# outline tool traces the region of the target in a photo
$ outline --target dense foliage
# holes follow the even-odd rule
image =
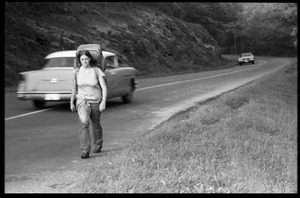
[[[228,25],[237,21],[238,20],[239,12],[242,11],[242,5],[235,3],[200,3],[196,2],[188,3],[183,3],[177,2],[171,3],[167,2],[162,7],[161,3],[151,3],[151,5],[158,9],[160,9],[166,13],[173,16],[186,22],[198,24],[202,25],[216,41],[220,44],[223,39],[224,33],[228,29]]]
[[[296,56],[297,52],[297,3],[244,3],[162,2],[80,2],[5,2],[5,85],[12,85],[18,82],[18,72],[41,68],[43,57],[49,53],[60,50],[76,49],[79,44],[96,42],[101,44],[104,48],[122,54],[131,66],[135,67],[144,73],[168,73],[208,69],[215,67],[221,54],[251,52],[257,55]]]
[[[223,50],[223,53],[240,53],[250,51],[255,54],[262,55],[291,56],[295,56],[297,53],[297,3],[204,3],[200,2],[182,3],[178,2],[172,3],[168,2],[163,6],[159,3],[151,3],[151,5],[171,15],[187,22],[201,24],[218,43]]]
[[[239,18],[236,22],[232,24],[225,38],[225,42],[223,43],[227,48],[228,52],[233,52],[233,46],[229,44],[234,43],[234,36],[236,40],[236,50],[238,53],[248,51],[261,55],[290,56],[295,56],[297,53],[297,5],[294,3],[243,3],[243,10],[239,14]],[[227,47],[231,46],[231,48]]]

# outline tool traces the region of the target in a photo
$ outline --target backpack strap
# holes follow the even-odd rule
[[[94,72],[95,72],[98,83],[100,90],[101,88],[101,86],[99,80],[99,72],[98,67],[93,67]]]
[[[77,86],[77,78],[79,71],[79,70],[78,66],[75,70],[75,80]]]
[[[75,80],[76,92],[77,94],[78,89],[77,78],[79,71],[79,67],[76,67],[75,70],[74,76]]]
[[[93,67],[94,71],[98,80],[99,77],[99,72],[97,68],[98,67]]]

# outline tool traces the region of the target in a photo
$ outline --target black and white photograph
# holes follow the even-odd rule
[[[298,194],[298,189],[298,65],[297,60],[298,4],[294,2],[87,2],[6,2],[2,3],[5,11],[4,26],[5,43],[4,96],[4,194],[202,194]]]

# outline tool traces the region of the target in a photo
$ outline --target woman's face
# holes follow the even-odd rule
[[[90,58],[88,56],[84,55],[83,54],[80,58],[80,63],[81,61],[82,66],[89,66],[90,64]]]

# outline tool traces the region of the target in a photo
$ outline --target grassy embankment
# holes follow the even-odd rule
[[[114,155],[104,156],[99,161],[90,171],[85,180],[75,187],[71,191],[90,192],[163,192],[202,193],[215,192],[219,193],[230,192],[244,193],[251,192],[297,192],[297,64],[293,64],[273,74],[251,83],[233,91],[225,94],[213,100],[199,104],[192,108],[175,116],[137,140],[126,149]]]

